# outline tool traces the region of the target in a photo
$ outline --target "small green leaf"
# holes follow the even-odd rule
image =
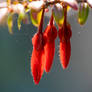
[[[85,23],[87,20],[89,13],[89,7],[87,3],[81,3],[79,8],[78,17],[78,21],[80,25],[86,24]]]
[[[18,26],[19,31],[21,27],[21,23],[25,16],[25,14],[24,13],[20,13],[18,17],[18,18],[17,22]]]
[[[41,20],[42,10],[40,12],[36,12],[32,10],[31,10],[30,14],[30,18],[32,22],[33,25],[37,27],[39,26]]]
[[[11,34],[13,33],[12,29],[13,25],[13,14],[9,14],[8,16],[7,23],[10,35]]]

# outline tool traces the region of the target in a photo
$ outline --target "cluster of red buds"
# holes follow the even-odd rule
[[[89,8],[92,7],[92,0],[54,0],[28,0],[30,1],[23,0],[25,1],[19,0],[14,1],[8,0],[5,2],[0,3],[0,23],[7,21],[8,29],[9,27],[9,32],[12,33],[13,19],[12,20],[14,14],[18,14],[18,27],[20,30],[21,24],[21,22],[25,20],[28,20],[27,12],[30,12],[30,18],[34,26],[38,27],[37,33],[34,35],[32,39],[33,49],[32,53],[30,67],[31,65],[31,70],[33,78],[35,84],[39,84],[39,82],[41,79],[44,72],[44,71],[48,73],[51,69],[53,62],[55,51],[55,40],[58,36],[60,40],[59,48],[60,58],[60,59],[63,69],[66,69],[68,66],[71,54],[71,37],[72,35],[71,26],[68,21],[67,18],[67,13],[71,8],[77,11],[78,11],[78,23],[81,25],[85,24],[86,21],[88,17],[89,12]],[[49,23],[43,32],[44,14],[49,11],[49,7],[50,7],[51,15],[49,22]],[[54,24],[55,24],[56,21],[58,28],[57,30]]]

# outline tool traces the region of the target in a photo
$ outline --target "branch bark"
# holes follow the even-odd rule
[[[63,2],[63,0],[62,1],[58,0],[54,1],[52,1],[46,2],[45,7],[49,7],[47,6],[52,5],[54,4]],[[8,7],[7,2],[3,1],[5,2],[0,2],[0,8],[7,8]],[[75,0],[78,2],[76,3],[86,2],[86,0]],[[23,3],[28,3],[25,5],[27,5],[32,2],[27,1],[29,2],[25,2]],[[22,4],[23,2],[23,1],[20,0],[19,3]],[[13,2],[13,0],[11,3],[12,6]]]

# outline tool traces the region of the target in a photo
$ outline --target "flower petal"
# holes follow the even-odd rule
[[[42,1],[33,1],[29,3],[28,7],[34,11],[39,12],[43,6],[44,5],[44,1],[40,0]]]
[[[8,7],[7,6],[7,2],[1,2],[0,4],[0,8]]]
[[[34,12],[32,9],[30,13],[30,18],[32,22],[33,25],[37,27],[39,26],[41,20],[42,12],[43,11],[38,12]]]
[[[10,14],[9,13],[7,23],[10,35],[11,34],[14,32],[12,32],[13,22],[13,16],[14,15]]]
[[[61,26],[64,20],[64,12],[62,6],[59,4],[57,4],[53,6],[52,12],[55,20],[58,25]]]
[[[13,12],[18,14],[22,12],[23,14],[25,10],[23,5],[21,4],[14,4],[16,5],[11,5],[11,7],[13,10]]]
[[[87,1],[91,8],[92,8],[92,0],[87,0]]]
[[[20,13],[18,17],[18,18],[17,22],[18,26],[19,31],[21,27],[21,23],[25,17],[25,14],[24,13]]]
[[[8,9],[6,8],[1,8],[0,11],[0,24],[4,24],[6,22],[8,15]]]
[[[81,25],[85,24],[85,23],[87,20],[89,12],[89,7],[87,3],[81,3],[79,8],[78,17],[78,21],[80,25],[81,23]]]
[[[62,1],[67,4],[75,10],[78,10],[78,4],[76,0],[59,0]]]

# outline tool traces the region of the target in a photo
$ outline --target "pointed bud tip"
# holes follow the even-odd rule
[[[37,85],[39,85],[40,80],[34,80],[34,84]]]
[[[64,65],[62,64],[63,71],[64,70],[68,68],[68,64],[66,65]]]
[[[46,70],[44,71],[48,74],[50,71],[51,70]]]
[[[50,72],[51,68],[52,67],[48,68],[45,68],[45,72],[48,74]]]

